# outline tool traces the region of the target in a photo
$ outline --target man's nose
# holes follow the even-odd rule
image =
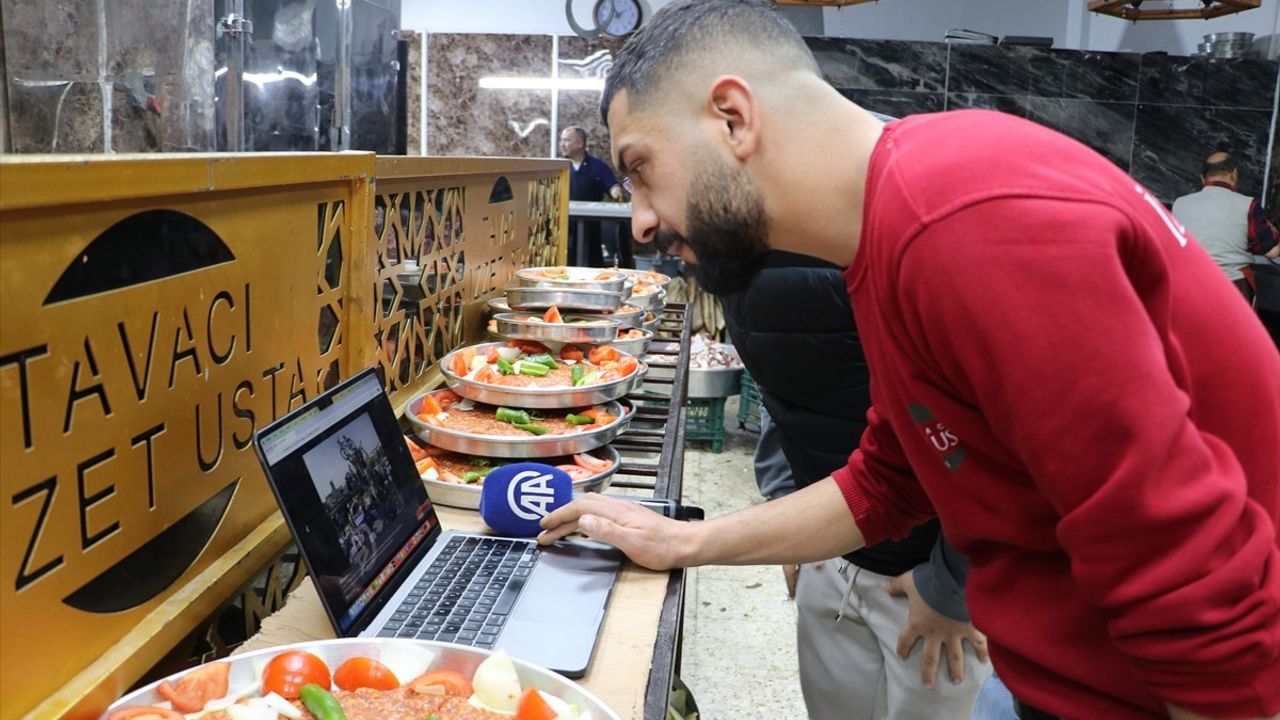
[[[660,223],[656,213],[653,209],[645,200],[642,194],[633,194],[631,200],[632,222],[632,236],[639,243],[649,243],[653,241]]]

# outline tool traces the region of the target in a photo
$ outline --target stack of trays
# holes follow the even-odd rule
[[[545,344],[530,338],[484,343],[455,350],[440,361],[447,386],[415,397],[407,407],[408,417],[426,448],[409,441],[432,501],[457,507],[477,508],[484,477],[490,469],[522,459],[560,466],[572,476],[575,492],[605,490],[621,462],[617,452],[606,445],[627,427],[635,411],[625,396],[641,385],[647,368],[633,356],[607,344],[582,349],[571,343]],[[542,331],[586,328],[588,332],[616,332],[616,321],[587,324],[542,323]]]

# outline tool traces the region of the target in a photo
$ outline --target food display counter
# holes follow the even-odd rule
[[[288,572],[290,539],[251,445],[253,432],[363,368],[378,367],[393,407],[400,413],[414,396],[441,383],[439,361],[454,349],[484,340],[488,306],[523,268],[564,263],[567,217],[567,162],[458,158],[379,158],[367,153],[262,155],[38,156],[0,159],[0,288],[0,491],[0,570],[6,579],[0,590],[0,717],[93,717],[141,681],[224,655],[238,644],[236,626],[250,636],[270,616],[254,647],[306,612],[309,581]],[[649,352],[656,358],[644,386],[632,392],[638,411],[630,429],[613,443],[623,460],[611,490],[679,499],[688,318],[684,307],[668,306]],[[592,683],[632,683],[638,666],[646,673],[640,689],[627,684],[615,697],[643,695],[641,717],[661,718],[677,654],[682,576],[627,569],[593,671]],[[441,507],[446,525],[474,527],[475,514]],[[279,614],[284,598],[294,591],[297,609]]]

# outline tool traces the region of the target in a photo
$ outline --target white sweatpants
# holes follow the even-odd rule
[[[944,656],[934,690],[921,684],[922,647],[918,643],[905,663],[896,654],[897,641],[908,614],[907,598],[891,596],[881,588],[887,577],[859,568],[841,559],[801,566],[797,581],[799,675],[810,719],[816,720],[967,720],[979,689],[991,671],[990,664],[980,664],[969,645],[965,644],[965,680],[959,685],[951,684]]]

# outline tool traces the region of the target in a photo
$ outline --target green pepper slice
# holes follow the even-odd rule
[[[523,410],[516,410],[504,407],[499,407],[496,412],[495,416],[498,421],[515,424],[520,423],[527,424],[532,422],[532,419],[528,412]]]
[[[515,369],[513,364],[511,361],[504,359],[499,359],[496,364],[500,374],[505,375],[511,375],[515,374]]]
[[[524,359],[524,363],[533,363],[544,366],[552,370],[557,369],[559,366],[556,360],[549,354],[538,354]]]
[[[572,385],[576,386],[580,385],[586,372],[581,364],[575,364],[571,370],[571,377]]]
[[[474,484],[485,478],[491,470],[477,470],[464,473],[461,477],[462,481],[467,484]]]
[[[519,373],[523,375],[538,377],[546,376],[550,371],[549,367],[526,360],[521,363]]]
[[[550,431],[545,427],[540,425],[528,423],[513,423],[513,426],[517,428],[531,433],[538,436],[547,434]]]
[[[572,425],[587,425],[594,424],[594,419],[586,416],[570,413],[565,418],[568,423]]]
[[[300,698],[310,713],[319,720],[348,720],[342,707],[332,694],[320,686],[312,683],[303,686],[300,691]]]

